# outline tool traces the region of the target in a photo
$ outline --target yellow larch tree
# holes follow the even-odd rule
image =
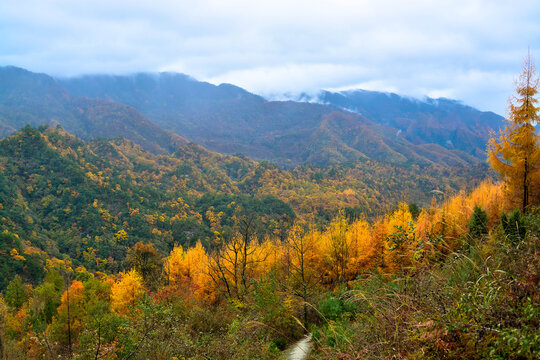
[[[165,261],[165,270],[169,285],[175,288],[184,287],[192,292],[198,300],[205,299],[211,301],[215,298],[215,291],[211,283],[211,279],[208,275],[208,256],[200,241],[194,247],[190,248],[186,251],[179,245],[174,247],[169,256]]]
[[[472,191],[468,197],[470,214],[471,216],[475,205],[479,205],[486,210],[488,217],[490,226],[494,226],[500,222],[501,212],[509,210],[505,200],[502,183],[494,183],[488,180],[483,182],[476,188]]]
[[[113,284],[111,288],[112,295],[111,298],[111,306],[113,310],[120,314],[127,314],[129,308],[135,304],[135,301],[139,299],[144,293],[143,281],[142,277],[134,268],[127,273],[120,273],[120,279]]]
[[[427,209],[422,209],[416,221],[416,237],[419,242],[422,242],[424,250],[424,261],[428,261],[429,259],[434,258],[438,250],[438,246],[441,239],[439,235],[434,232],[434,221],[437,211],[435,208],[429,208]]]
[[[253,280],[264,272],[265,266],[271,269],[274,255],[273,245],[265,240],[261,245],[255,233],[254,226],[253,217],[245,217],[239,221],[238,229],[228,240],[220,240],[213,252],[208,255],[208,275],[212,280],[216,289],[220,289],[227,297],[242,301],[247,293],[251,291],[253,287]]]
[[[301,221],[296,221],[293,225],[286,239],[285,248],[289,265],[289,281],[294,295],[301,299],[303,311],[303,323],[307,325],[307,314],[308,310],[307,305],[311,299],[313,288],[319,283],[319,277],[317,274],[317,264],[320,264],[320,254],[317,243],[318,237],[315,232],[308,232],[306,224]]]
[[[540,204],[540,158],[539,135],[534,126],[540,121],[536,96],[538,92],[539,81],[533,60],[529,54],[525,59],[522,72],[517,82],[516,89],[516,95],[510,98],[509,103],[507,125],[499,134],[499,138],[491,137],[488,148],[489,161],[491,165],[502,177],[505,181],[509,199],[521,207],[523,212],[527,212],[531,207]]]
[[[404,203],[399,203],[397,209],[385,219],[389,233],[385,239],[384,265],[391,272],[393,272],[410,267],[414,251],[417,245],[412,220],[408,205]]]
[[[175,245],[169,256],[165,260],[164,265],[164,269],[167,276],[167,281],[170,285],[170,283],[176,283],[180,280],[185,276],[184,262],[184,258],[185,254],[182,245]]]
[[[383,219],[379,219],[371,226],[371,241],[373,245],[376,250],[375,251],[376,263],[378,267],[383,268],[385,267],[384,258],[385,243],[385,239],[389,233],[388,225]]]
[[[331,223],[323,235],[322,240],[326,246],[326,260],[328,268],[327,272],[332,282],[341,282],[346,280],[346,270],[348,266],[350,247],[349,240],[347,236],[348,228],[348,224],[343,211],[340,211],[336,218]]]
[[[376,238],[372,236],[369,223],[363,218],[355,221],[350,225],[347,235],[350,250],[349,251],[349,258],[347,270],[347,277],[351,279],[355,278],[360,272],[368,270],[376,265],[378,252],[378,247]]]

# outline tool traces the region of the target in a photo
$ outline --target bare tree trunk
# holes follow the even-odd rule
[[[304,327],[306,330],[308,325],[307,320],[307,286],[305,274],[304,256],[304,252],[305,250],[302,242],[301,252],[300,257],[300,267],[302,283],[302,298],[304,303],[303,306]]]
[[[528,186],[527,182],[528,172],[528,162],[526,158],[525,160],[524,167],[523,186],[523,213],[526,213],[528,209],[528,201],[529,203],[528,194]]]
[[[99,358],[99,354],[101,345],[101,321],[98,321],[98,329],[97,333],[98,341],[95,354],[94,360],[96,360]]]
[[[216,264],[218,272],[218,277],[220,276],[226,287],[227,293],[229,297],[229,298],[233,296],[232,295],[231,289],[224,270],[219,257],[221,256],[218,253],[216,256]]]
[[[242,249],[243,255],[241,266],[241,279],[244,292],[247,288],[247,278],[246,273],[248,258],[248,247],[252,236],[251,232],[252,232],[253,219],[254,221],[253,214],[246,219],[241,222],[242,227],[241,229],[242,233],[241,235],[243,239]]]

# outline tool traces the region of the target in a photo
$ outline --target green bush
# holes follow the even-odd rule
[[[469,226],[469,233],[472,237],[477,238],[481,237],[489,232],[487,227],[488,221],[488,217],[486,211],[479,206],[475,205],[470,221]]]
[[[519,209],[516,209],[508,214],[504,213],[501,216],[501,224],[504,231],[506,237],[512,244],[516,244],[520,241],[524,239],[526,234],[526,230],[525,220],[521,213]]]
[[[344,310],[341,300],[333,296],[330,296],[320,301],[318,307],[321,314],[326,320],[336,320],[340,318],[343,314]]]

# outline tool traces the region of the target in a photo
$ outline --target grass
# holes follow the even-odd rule
[[[390,279],[374,274],[358,280],[350,290],[341,290],[319,303],[319,307],[329,314],[321,324],[313,330],[314,350],[309,359],[536,359],[540,357],[540,293],[539,289],[540,269],[540,214],[536,212],[525,216],[524,220],[528,230],[526,236],[518,241],[507,236],[501,226],[494,228],[489,236],[463,239],[464,246],[461,251],[447,255],[442,261],[416,273]]]

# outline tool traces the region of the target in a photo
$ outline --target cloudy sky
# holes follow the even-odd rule
[[[503,114],[527,49],[540,61],[540,0],[330,0],[147,0],[1,0],[0,5],[0,65],[13,65],[57,76],[68,76],[91,73],[108,73],[123,74],[137,72],[176,71],[213,83],[229,82],[259,94],[276,97],[284,93],[315,92],[318,88],[335,90],[357,88],[395,92],[406,95],[455,98],[484,110],[490,110]]]

